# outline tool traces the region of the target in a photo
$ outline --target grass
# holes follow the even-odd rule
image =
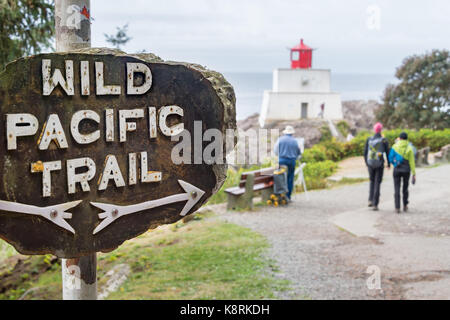
[[[216,204],[223,203],[227,201],[227,194],[225,193],[225,189],[236,186],[239,184],[242,172],[247,171],[249,171],[242,168],[238,170],[237,171],[230,167],[229,167],[227,171],[227,177],[224,183],[217,193],[216,193],[208,200],[208,204]]]
[[[10,245],[6,242],[0,239],[0,262],[18,253],[17,252],[11,245]]]
[[[416,167],[416,169],[423,169],[421,168],[428,169],[435,168],[440,166],[443,165],[449,164],[449,162],[436,162],[434,163],[429,165],[425,165],[421,167]]]
[[[199,217],[186,224],[182,222],[156,229],[124,243],[119,249],[107,254],[98,253],[98,264],[99,290],[106,281],[103,276],[115,265],[127,263],[133,271],[118,291],[110,294],[109,299],[259,299],[276,298],[274,292],[289,290],[287,281],[279,280],[274,277],[277,268],[272,261],[264,257],[268,246],[266,239],[251,230],[213,218]],[[33,286],[38,288],[26,296],[31,299],[61,299],[61,270],[59,262],[47,263],[42,256],[35,256],[28,260],[29,267],[22,271],[22,276],[25,272],[31,276],[17,277],[18,286],[0,295],[0,299],[16,299]],[[37,277],[30,272],[32,268],[38,269],[47,264],[47,269]]]
[[[312,190],[327,189],[348,185],[360,183],[369,181],[369,179],[367,178],[353,178],[343,177],[342,179],[338,181],[334,181],[324,178],[317,179],[311,180],[306,180],[307,186],[307,190],[311,191]],[[295,191],[298,192],[304,192],[303,187],[303,185],[297,185]]]
[[[366,182],[370,180],[367,178],[352,178],[344,177],[338,181],[329,181],[330,186],[333,187],[341,186],[346,185],[354,184],[364,182]]]

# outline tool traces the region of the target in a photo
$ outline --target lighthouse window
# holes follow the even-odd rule
[[[299,52],[297,51],[292,51],[291,54],[291,60],[296,61],[300,60],[299,59]]]

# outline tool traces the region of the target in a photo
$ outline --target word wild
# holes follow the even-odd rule
[[[66,132],[58,114],[53,112],[42,125],[36,147],[41,151],[49,150],[52,142],[60,149],[69,149],[68,133],[77,145],[85,145],[94,143],[100,139],[111,142],[127,143],[127,133],[137,130],[136,119],[147,118],[148,122],[148,139],[157,139],[158,129],[164,136],[171,137],[179,134],[185,129],[182,120],[184,114],[183,109],[175,104],[166,106],[146,106],[136,109],[116,110],[112,108],[105,108],[103,115],[88,109],[74,112],[70,121],[70,132]],[[78,183],[83,192],[89,192],[91,188],[89,182],[95,177],[97,170],[95,161],[87,156],[65,160],[67,176],[67,192],[71,194],[76,193]],[[21,137],[37,135],[40,125],[38,119],[32,113],[7,113],[6,120],[7,151],[17,150]],[[42,95],[49,97],[57,86],[61,86],[62,90],[69,96],[73,96],[75,92],[74,87],[73,60],[65,60],[65,78],[57,68],[51,73],[51,59],[42,59],[42,78],[43,82]],[[137,183],[148,183],[161,181],[162,171],[148,171],[147,151],[128,153],[128,185],[133,185]],[[126,85],[126,95],[142,95],[150,90],[152,83],[152,74],[149,67],[141,63],[126,63],[127,78]],[[98,180],[98,190],[105,190],[108,186],[111,179],[117,188],[126,186],[125,180],[115,155],[107,155]],[[62,160],[45,162],[38,160],[31,163],[31,173],[42,173],[42,197],[48,197],[52,196],[52,185],[51,180],[52,172],[61,170],[63,165]],[[95,62],[95,81],[96,95],[121,95],[121,85],[105,85],[103,62]],[[80,73],[81,95],[90,95],[89,61],[80,61]],[[99,128],[101,124],[105,128],[103,135],[100,129],[87,133],[80,132],[80,124],[84,121],[93,121]],[[169,126],[166,121],[169,116],[181,118],[177,124]],[[134,83],[135,74],[143,75],[143,81],[139,86]],[[118,121],[118,140],[115,133],[115,121]],[[140,170],[137,169],[140,162]]]

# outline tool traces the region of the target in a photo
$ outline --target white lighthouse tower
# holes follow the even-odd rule
[[[336,92],[331,92],[331,71],[328,69],[312,69],[312,48],[304,44],[302,38],[300,44],[290,49],[291,69],[275,69],[273,72],[273,86],[272,90],[264,90],[263,101],[259,121],[262,128],[267,121],[274,120],[289,120],[319,118],[334,120],[343,118],[341,99],[340,94]]]

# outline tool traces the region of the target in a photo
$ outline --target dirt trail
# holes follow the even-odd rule
[[[344,160],[339,163],[339,168],[337,172],[329,179],[338,181],[344,177],[347,178],[368,178],[367,169],[363,157],[352,157]]]
[[[293,284],[292,292],[280,294],[280,298],[347,299],[450,299],[450,187],[450,165],[443,165],[434,168],[418,169],[418,183],[410,188],[410,212],[398,215],[394,213],[392,171],[386,171],[381,189],[380,212],[369,211],[367,207],[368,183],[363,183],[326,190],[309,192],[309,198],[304,194],[295,195],[293,204],[285,208],[264,207],[253,212],[222,212],[221,217],[231,222],[243,225],[258,231],[267,237],[272,246],[270,256],[276,260],[281,270],[280,277],[290,280]],[[366,283],[371,274],[365,273],[370,266],[375,270],[380,270],[381,289],[370,289]]]

